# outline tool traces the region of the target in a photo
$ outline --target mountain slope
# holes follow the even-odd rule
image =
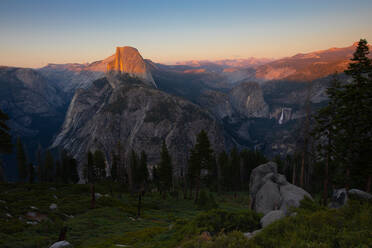
[[[336,72],[343,72],[347,67],[354,53],[358,43],[354,43],[352,46],[341,48],[331,48],[327,50],[322,50],[304,54],[298,54],[291,57],[280,59],[258,67],[256,71],[256,78],[262,80],[279,80],[302,81],[310,81],[328,76]]]
[[[84,160],[88,150],[102,149],[109,161],[111,152],[119,141],[124,146],[126,153],[132,149],[138,151],[144,150],[148,155],[150,165],[159,162],[161,142],[165,141],[173,157],[173,161],[176,167],[175,171],[179,174],[179,169],[186,165],[189,150],[195,142],[195,137],[202,129],[207,130],[213,146],[216,150],[223,150],[226,143],[221,129],[213,117],[199,107],[181,98],[170,95],[147,85],[135,78],[125,75],[121,75],[115,80],[120,80],[121,84],[113,88],[110,83],[111,77],[99,79],[86,89],[79,89],[73,98],[66,116],[63,128],[54,141],[53,146],[60,146],[70,151],[72,155],[80,161]]]

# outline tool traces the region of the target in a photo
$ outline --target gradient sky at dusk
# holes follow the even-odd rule
[[[372,0],[364,0],[228,0],[224,1],[214,0],[132,0],[112,1],[44,0],[0,0],[0,65],[28,67],[41,67],[48,63],[91,62],[105,58],[114,53],[116,46],[130,45],[138,48],[143,56],[157,62],[170,63],[181,60],[200,59],[213,59],[259,57],[280,57],[293,55],[299,52],[307,52],[334,47],[343,47],[351,45],[354,41],[364,38],[372,42]]]

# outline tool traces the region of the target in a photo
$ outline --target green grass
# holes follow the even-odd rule
[[[183,238],[184,227],[202,211],[194,204],[193,200],[176,199],[168,196],[165,200],[156,193],[147,193],[143,198],[143,209],[141,218],[136,220],[137,208],[137,198],[125,192],[119,197],[119,185],[114,185],[114,195],[107,197],[103,196],[97,200],[95,209],[91,209],[90,185],[24,184],[0,184],[0,200],[5,201],[0,203],[0,247],[47,247],[58,239],[59,232],[63,226],[68,226],[67,240],[77,247],[115,247],[115,244],[131,245],[131,247],[175,247]],[[240,211],[247,209],[246,202],[241,199],[246,199],[247,195],[240,196],[235,199],[231,194],[215,197],[221,209],[229,212]],[[36,225],[26,224],[26,214],[30,211],[46,215],[49,220],[43,221]],[[96,185],[96,191],[103,195],[110,193],[108,185]],[[57,210],[50,210],[49,205],[55,202],[58,206]],[[196,233],[188,231],[191,236]],[[11,219],[5,215],[10,213]],[[31,206],[38,209],[34,211]]]
[[[287,217],[267,227],[254,238],[249,240],[244,237],[243,232],[250,232],[259,228],[260,215],[248,210],[250,201],[247,193],[233,193],[213,194],[219,209],[213,209],[206,212],[199,209],[192,200],[168,197],[164,199],[157,193],[146,193],[143,199],[143,209],[141,218],[136,220],[137,206],[137,198],[127,193],[119,194],[120,185],[114,185],[114,196],[102,196],[97,200],[95,209],[91,209],[90,189],[89,185],[66,185],[44,184],[27,185],[15,184],[0,184],[0,247],[47,247],[58,239],[59,232],[63,226],[68,227],[67,240],[78,248],[115,248],[117,244],[145,248],[172,248],[176,247],[193,248],[218,248],[227,247],[231,248],[310,247],[361,247],[372,247],[372,203],[355,200],[351,200],[347,206],[340,209],[328,209],[310,201],[303,201],[295,217]],[[48,219],[36,225],[26,224],[25,215],[29,210],[45,215]],[[96,191],[104,195],[110,192],[107,184],[96,185]],[[49,210],[50,203],[57,203],[57,210]],[[211,236],[206,238],[203,232],[208,232]],[[37,207],[34,211],[31,206]]]

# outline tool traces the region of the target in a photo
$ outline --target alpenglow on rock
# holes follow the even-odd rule
[[[133,77],[137,77],[147,84],[152,86],[157,87],[157,86],[146,63],[136,48],[126,46],[122,47],[117,47],[116,50],[113,61],[109,62],[107,65],[107,73],[117,72],[122,73],[126,73]]]

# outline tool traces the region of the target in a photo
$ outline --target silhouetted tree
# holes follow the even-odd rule
[[[50,150],[47,150],[45,156],[44,166],[45,170],[45,178],[46,182],[50,182],[54,181],[54,159]]]
[[[167,148],[165,141],[163,141],[162,146],[160,163],[159,163],[157,172],[158,172],[160,184],[160,188],[164,195],[165,196],[167,192],[171,189],[172,185],[172,179],[173,173],[172,160]]]
[[[195,187],[195,202],[197,201],[199,192],[203,178],[207,179],[209,174],[211,173],[212,168],[215,164],[213,152],[206,132],[203,130],[197,135],[197,141],[194,147],[190,152],[189,165],[189,177],[194,177]]]
[[[30,184],[34,183],[35,177],[35,172],[34,167],[32,163],[29,163],[28,166],[28,174],[29,182]]]
[[[12,153],[12,149],[13,145],[11,140],[10,129],[6,123],[9,119],[8,115],[6,114],[0,109],[0,157],[2,154],[8,154]],[[0,159],[0,181],[4,181],[5,179],[4,171],[2,167],[2,165],[1,156]]]
[[[17,151],[16,156],[17,160],[18,170],[19,181],[24,182],[26,181],[27,177],[27,160],[23,144],[22,143],[20,138],[18,138],[17,141]]]
[[[105,157],[102,151],[98,150],[96,150],[93,155],[93,164],[94,170],[96,174],[97,180],[100,180],[105,179],[106,175],[106,171],[105,170],[106,166],[105,161]]]

